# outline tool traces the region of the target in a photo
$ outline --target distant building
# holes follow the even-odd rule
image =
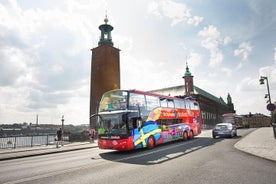
[[[269,127],[271,124],[271,117],[258,113],[254,114],[249,113],[250,114],[241,115],[242,119],[242,120],[244,127],[249,128],[254,128],[265,127]]]
[[[160,94],[181,97],[179,98],[192,97],[194,98],[199,102],[200,106],[202,115],[203,125],[204,128],[211,128],[217,123],[222,121],[222,114],[229,113],[235,113],[234,106],[233,102],[232,104],[232,99],[229,93],[228,92],[227,100],[227,104],[221,97],[219,98],[198,87],[194,85],[193,81],[193,77],[190,71],[188,66],[187,64],[185,73],[183,77],[184,81],[184,85],[176,86],[172,87],[153,90],[151,92],[159,93]]]
[[[119,49],[115,48],[112,41],[111,32],[114,28],[108,24],[107,16],[104,20],[105,24],[99,26],[101,33],[100,39],[98,43],[98,47],[91,49],[92,53],[91,68],[90,103],[90,116],[97,113],[97,109],[102,96],[104,92],[114,89],[120,89],[120,68]],[[90,126],[95,128],[96,124],[96,118],[90,118]]]

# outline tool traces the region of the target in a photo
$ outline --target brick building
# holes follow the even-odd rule
[[[120,50],[114,47],[112,41],[111,32],[114,28],[108,24],[107,16],[104,20],[105,24],[99,26],[101,33],[100,39],[98,43],[98,47],[91,49],[92,53],[91,66],[91,83],[90,88],[91,86],[90,92],[90,126],[95,128],[96,118],[91,116],[96,113],[97,113],[97,109],[102,96],[104,92],[114,89],[120,89],[120,56],[119,54]]]
[[[194,85],[193,81],[193,77],[189,69],[188,65],[187,64],[185,73],[183,77],[184,81],[184,85],[181,85],[172,87],[153,90],[150,92],[153,92],[165,95],[176,96],[183,98],[187,97],[191,97],[190,96],[194,98],[199,102],[201,110],[203,123],[203,127],[206,128],[212,128],[216,123],[221,122],[222,122],[222,114],[229,113],[235,113],[234,106],[233,102],[232,104],[232,99],[229,93],[228,92],[227,98],[227,102],[224,101],[221,97],[219,98],[198,87]]]
[[[248,113],[250,114],[241,115],[242,119],[242,120],[244,127],[248,128],[252,128],[267,127],[271,126],[271,117],[267,116],[264,115],[259,113],[254,114]]]

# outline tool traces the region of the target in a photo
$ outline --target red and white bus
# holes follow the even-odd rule
[[[230,123],[234,125],[236,125],[237,128],[242,128],[243,126],[243,124],[242,117],[234,113],[227,113],[222,115],[223,119],[223,123]]]
[[[193,99],[182,99],[174,97],[155,94],[155,93],[146,92],[135,90],[114,90],[104,93],[99,105],[99,113],[92,116],[98,116],[98,145],[100,149],[129,150],[144,148],[152,148],[156,145],[172,141],[181,139],[185,140],[193,138],[201,133],[201,129],[202,123],[200,110],[198,102]]]

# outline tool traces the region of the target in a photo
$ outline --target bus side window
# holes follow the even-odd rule
[[[194,102],[194,108],[195,110],[199,110],[199,106],[198,103]]]
[[[191,111],[192,110],[194,110],[195,109],[194,104],[193,102],[189,101]]]
[[[140,109],[141,107],[145,107],[145,96],[141,94],[131,93],[130,94],[129,101],[129,105],[130,109],[137,109],[139,105]]]
[[[186,109],[190,109],[190,106],[189,101],[185,101],[185,107]]]
[[[180,108],[185,109],[186,108],[185,105],[185,101],[180,101]]]
[[[164,98],[160,98],[160,103],[161,107],[168,107],[167,102],[168,101]]]
[[[168,130],[168,129],[167,125],[166,120],[160,120],[161,130],[164,131]]]
[[[159,98],[154,96],[150,96],[146,95],[146,102],[147,110],[151,111],[152,110],[157,107],[161,107],[160,106]]]
[[[168,107],[173,108],[174,108],[174,101],[170,99],[167,99]]]
[[[180,101],[176,100],[174,100],[175,108],[181,108],[180,105]]]

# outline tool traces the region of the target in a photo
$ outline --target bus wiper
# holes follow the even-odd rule
[[[98,116],[100,117],[101,121],[103,120],[102,116],[99,114],[94,114],[90,116],[90,118]]]

